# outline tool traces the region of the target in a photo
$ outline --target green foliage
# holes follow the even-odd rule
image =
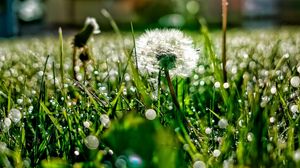
[[[187,132],[180,130],[175,120],[176,109],[168,88],[168,81],[162,73],[157,79],[157,86],[144,79],[149,76],[140,76],[135,66],[135,34],[116,35],[108,33],[103,33],[88,45],[92,62],[86,63],[86,72],[78,71],[79,81],[72,80],[72,70],[70,66],[72,51],[69,37],[63,39],[61,31],[59,39],[51,37],[0,41],[0,166],[7,167],[119,167],[125,164],[129,167],[190,167],[194,164],[204,164],[208,167],[220,167],[224,165],[235,167],[299,167],[300,146],[299,135],[299,109],[300,105],[299,86],[295,77],[299,77],[300,36],[299,29],[289,28],[274,30],[237,31],[232,29],[228,35],[228,59],[227,63],[228,83],[223,83],[220,56],[219,33],[213,33],[210,38],[207,27],[203,26],[201,33],[187,32],[193,36],[199,52],[198,66],[192,75],[186,78],[171,77],[176,96],[181,108],[180,113],[183,119],[181,125]],[[146,120],[145,112],[149,109],[155,110],[157,117],[153,120]],[[19,110],[21,115],[11,113],[13,108]],[[87,137],[92,137],[93,142]]]

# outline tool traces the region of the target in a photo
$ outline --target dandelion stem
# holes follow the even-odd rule
[[[222,31],[223,29],[222,38],[222,56],[223,72],[223,78],[224,82],[227,82],[227,78],[226,65],[226,38],[227,22],[227,8],[228,4],[227,0],[222,0]]]
[[[166,78],[168,83],[168,87],[169,87],[173,102],[175,105],[178,111],[180,111],[180,106],[178,100],[177,100],[174,88],[169,74],[169,71],[165,69],[164,71],[165,73]]]

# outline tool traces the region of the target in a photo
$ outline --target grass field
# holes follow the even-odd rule
[[[135,63],[137,56],[134,51],[135,41],[141,34],[124,33],[122,37],[113,33],[101,33],[88,42],[88,47],[91,54],[91,61],[84,63],[78,61],[77,72],[78,81],[74,80],[72,74],[72,37],[43,37],[5,40],[0,41],[0,163],[4,167],[81,167],[154,168],[191,167],[195,168],[210,167],[300,167],[300,129],[299,125],[300,95],[300,27],[284,27],[284,28],[261,30],[230,30],[227,35],[227,68],[228,81],[224,83],[222,78],[221,49],[221,34],[217,32],[209,34],[205,28],[198,32],[185,32],[192,37],[199,56],[197,66],[188,77],[171,76],[176,98],[179,103],[178,109],[169,90],[169,84],[165,74],[155,78],[159,84],[149,81],[150,75],[139,74]]]

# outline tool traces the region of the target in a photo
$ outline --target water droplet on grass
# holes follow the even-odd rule
[[[12,108],[14,109],[11,109],[8,115],[8,116],[14,123],[18,123],[21,119],[22,115],[20,111],[18,109]]]
[[[290,81],[291,85],[296,88],[298,88],[300,85],[300,78],[297,76],[293,76]]]
[[[221,151],[217,149],[215,149],[212,154],[213,154],[214,157],[219,157],[221,153]]]
[[[149,120],[154,120],[155,119],[157,115],[155,110],[151,109],[148,109],[145,113],[145,117]]]
[[[93,135],[90,135],[86,137],[84,142],[85,142],[86,147],[90,149],[97,149],[99,145],[99,141],[97,137]]]
[[[205,168],[206,166],[204,162],[202,161],[195,161],[193,165],[193,168]]]
[[[228,125],[228,121],[225,119],[223,118],[218,121],[218,126],[223,129],[225,129]]]

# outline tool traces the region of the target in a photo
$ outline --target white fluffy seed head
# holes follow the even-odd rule
[[[298,88],[300,85],[300,78],[297,76],[293,76],[290,81],[291,85],[296,88]]]
[[[5,118],[3,121],[4,126],[9,128],[11,126],[11,122],[10,118]]]
[[[93,33],[96,34],[100,33],[101,32],[99,28],[99,26],[95,18],[91,17],[87,17],[85,21],[85,25],[92,25],[94,29]]]
[[[155,119],[157,115],[155,110],[151,109],[148,109],[147,111],[146,109],[145,116],[148,120],[154,120]]]
[[[272,86],[270,90],[271,94],[276,94],[277,91],[276,86]]]
[[[175,64],[170,66],[170,75],[186,77],[190,75],[197,64],[198,56],[197,52],[193,46],[193,42],[191,38],[186,36],[183,32],[175,29],[156,29],[148,31],[139,37],[136,43],[137,65],[141,73],[150,75],[154,77],[157,76],[161,67],[160,60],[169,56],[176,59],[171,61],[170,60],[170,64]]]

